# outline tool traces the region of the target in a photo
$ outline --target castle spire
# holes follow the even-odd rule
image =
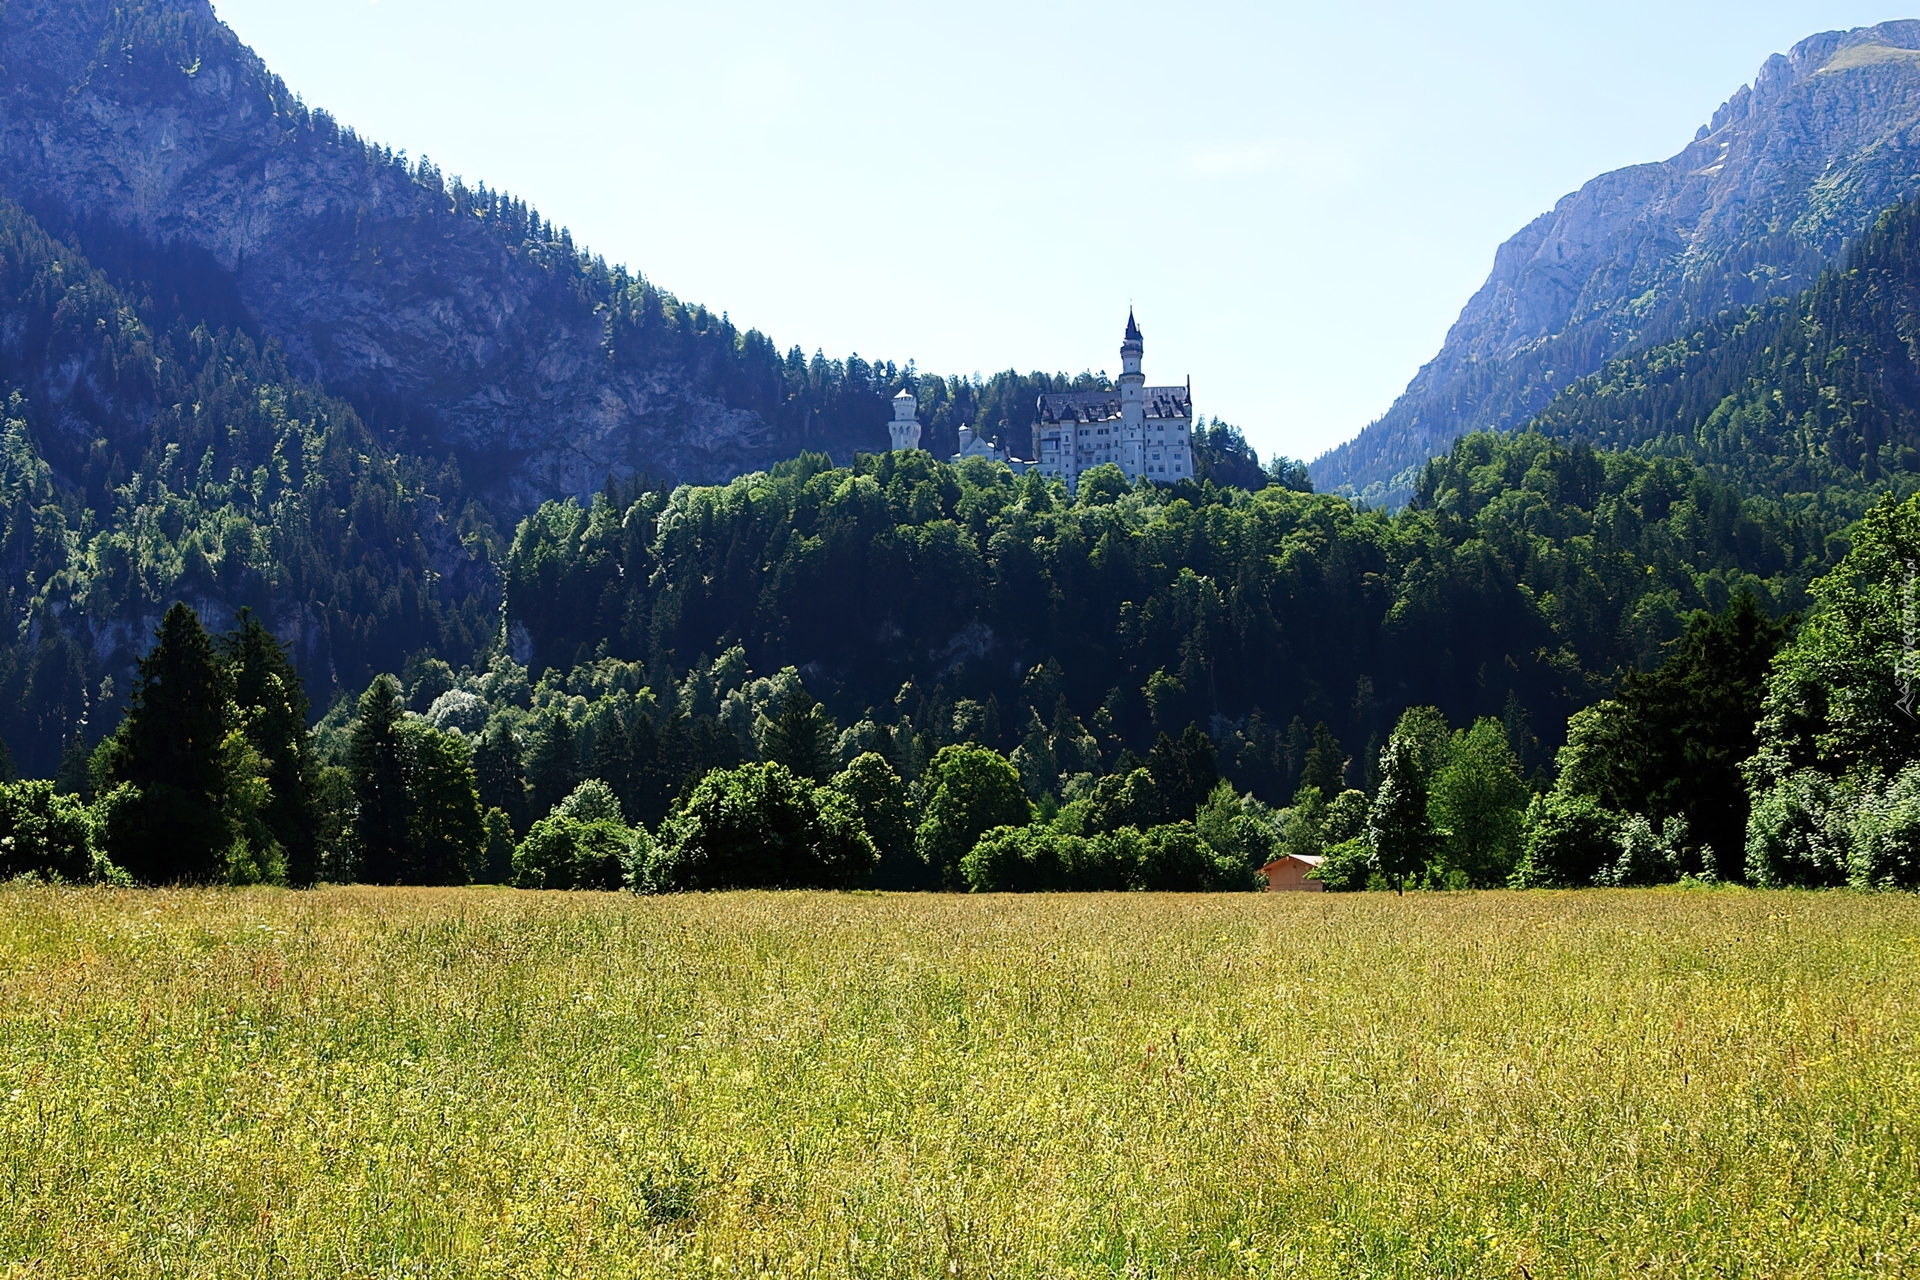
[[[1132,308],[1130,306],[1128,323],[1124,338],[1130,342],[1143,342],[1143,336],[1138,327]]]

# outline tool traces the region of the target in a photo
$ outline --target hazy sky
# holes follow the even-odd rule
[[[1337,3],[792,3],[611,0],[217,0],[218,14],[305,98],[376,141],[530,200],[592,249],[791,347],[907,362],[933,373],[1114,369],[1128,302],[1138,306],[1150,382],[1193,380],[1197,411],[1241,424],[1264,454],[1314,455],[1348,437],[1385,409],[1437,346],[1504,239],[1594,174],[1674,154],[1766,57],[1815,32],[1915,15],[1846,0],[1608,0],[1604,3],[1360,0]]]

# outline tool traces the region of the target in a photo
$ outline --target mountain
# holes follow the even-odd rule
[[[0,201],[0,594],[11,625],[0,636],[0,727],[23,770],[50,774],[64,743],[84,727],[90,741],[115,722],[137,658],[151,645],[155,622],[173,600],[187,599],[218,627],[249,606],[284,638],[322,705],[336,687],[356,687],[423,647],[466,656],[498,630],[498,576],[491,565],[506,548],[490,513],[464,493],[456,469],[383,451],[350,405],[300,380],[277,345],[232,329],[214,329],[126,296],[74,248],[54,241],[19,207]]]
[[[1467,304],[1440,351],[1385,416],[1311,466],[1316,486],[1397,504],[1409,497],[1424,462],[1470,431],[1516,427],[1547,406],[1557,392],[1623,353],[1674,338],[1726,310],[1800,292],[1890,205],[1920,190],[1920,22],[1904,21],[1812,37],[1766,62],[1752,86],[1740,88],[1689,146],[1665,163],[1634,166],[1596,178],[1500,247],[1488,282]]]
[[[1920,488],[1920,249],[1920,203],[1903,203],[1886,212],[1838,265],[1799,295],[1724,314],[1682,337],[1611,362],[1601,372],[1572,384],[1532,421],[1535,430],[1601,447],[1676,455],[1703,464],[1750,492],[1764,492],[1858,516],[1880,491]]]
[[[909,371],[779,352],[771,341],[586,253],[524,201],[445,179],[434,167],[365,141],[299,101],[215,15],[207,0],[13,0],[0,11],[0,188],[130,292],[150,292],[201,318],[279,343],[293,372],[352,404],[371,430],[397,452],[456,459],[471,485],[499,510],[516,514],[555,494],[592,492],[610,473],[644,473],[675,480],[718,480],[812,447],[846,454],[884,442],[889,398]]]

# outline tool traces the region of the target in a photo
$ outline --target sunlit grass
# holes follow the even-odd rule
[[[1910,897],[1687,892],[1558,894],[1004,898],[754,895],[672,898],[385,890],[132,893],[13,888],[0,891],[0,1273],[25,1276],[908,1275],[1884,1275],[1920,1271],[1920,902]]]

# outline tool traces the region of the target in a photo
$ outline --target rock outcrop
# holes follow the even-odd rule
[[[782,415],[781,358],[769,343],[588,258],[523,203],[447,185],[438,173],[344,132],[322,111],[307,108],[198,0],[12,0],[0,13],[0,188],[126,285],[162,287],[171,279],[204,303],[200,309],[280,341],[303,374],[348,400],[394,449],[437,457],[452,455],[503,515],[522,511],[542,498],[590,492],[614,472],[705,482],[811,447],[840,450],[884,440],[884,399],[875,395],[870,432],[807,413]]]
[[[1489,280],[1465,307],[1441,350],[1382,418],[1311,466],[1315,485],[1397,505],[1407,497],[1420,467],[1468,431],[1521,426],[1572,381],[1598,371],[1608,359],[1674,337],[1721,310],[1803,290],[1885,209],[1920,190],[1920,22],[1906,21],[1812,37],[1766,63],[1751,86],[1741,88],[1675,158],[1605,174],[1564,199],[1500,248]]]

